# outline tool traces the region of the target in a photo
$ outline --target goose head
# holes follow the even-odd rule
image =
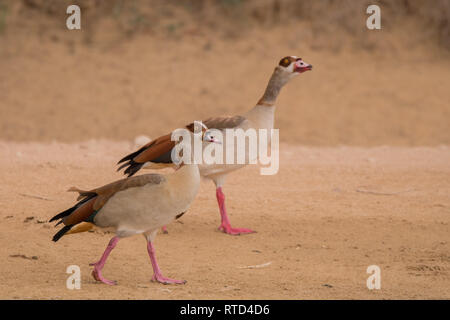
[[[220,131],[216,129],[209,129],[204,132],[203,139],[203,141],[211,143],[223,144],[222,143],[218,137],[216,135],[216,131]]]
[[[312,70],[312,65],[307,63],[300,58],[295,56],[287,56],[283,58],[282,58],[279,63],[277,67],[278,70],[289,76],[294,76],[310,70]]]

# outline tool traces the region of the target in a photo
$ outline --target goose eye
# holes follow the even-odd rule
[[[281,60],[280,61],[279,65],[285,67],[290,66],[288,65],[292,62],[291,61],[288,57],[286,57]]]

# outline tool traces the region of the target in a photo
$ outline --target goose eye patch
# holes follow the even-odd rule
[[[290,66],[288,65],[292,62],[291,61],[288,57],[286,57],[282,59],[281,60],[279,64],[281,66],[285,67]]]

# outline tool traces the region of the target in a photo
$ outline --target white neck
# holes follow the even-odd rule
[[[277,67],[274,71],[269,81],[265,91],[262,97],[258,102],[254,108],[253,108],[244,115],[252,124],[250,125],[255,128],[259,128],[272,129],[274,126],[275,103],[278,96],[283,86],[289,81],[290,77],[282,70]]]
[[[274,117],[276,108],[275,105],[267,106],[258,104],[250,110],[244,116],[252,123],[252,127],[257,128],[273,129],[274,125]]]
[[[177,170],[173,173],[166,176],[167,182],[168,180],[168,185],[172,186],[176,189],[178,194],[182,194],[184,193],[189,194],[192,192],[196,192],[200,184],[200,176],[199,169],[197,164],[186,164],[188,165],[183,165]]]
[[[265,91],[261,99],[259,100],[258,105],[270,106],[274,105],[279,94],[282,88],[290,79],[289,75],[284,71],[276,67],[269,81]]]
[[[175,174],[178,179],[195,179],[198,174],[199,170],[198,169],[198,165],[196,164],[183,164],[175,171],[174,176]]]

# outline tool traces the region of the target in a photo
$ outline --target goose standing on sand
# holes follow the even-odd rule
[[[271,77],[263,96],[253,108],[243,115],[223,117],[210,118],[202,122],[208,127],[221,130],[230,129],[243,129],[244,131],[251,128],[256,129],[266,129],[270,132],[274,125],[275,102],[283,86],[293,78],[298,75],[308,70],[312,70],[312,66],[296,56],[288,56],[280,60]],[[118,164],[122,164],[118,170],[126,167],[124,173],[132,176],[143,167],[158,167],[164,164],[170,164],[170,154],[171,150],[174,146],[174,142],[170,140],[170,134],[160,137],[150,142],[135,152],[121,159]],[[222,190],[226,175],[230,172],[242,167],[243,165],[214,164],[210,165],[199,165],[201,176],[213,180],[216,186],[216,196],[221,216],[221,224],[219,229],[225,233],[233,235],[252,233],[252,230],[244,228],[233,228],[228,217],[225,205],[225,196]]]
[[[179,284],[186,282],[167,278],[163,276],[156,260],[153,242],[159,228],[163,227],[186,212],[197,194],[200,182],[200,175],[198,165],[194,163],[188,164],[182,162],[174,173],[166,175],[154,174],[147,174],[123,179],[89,191],[73,188],[69,190],[79,192],[78,203],[66,210],[53,217],[50,222],[57,220],[65,225],[61,230],[54,235],[53,241],[57,241],[76,225],[77,232],[88,231],[88,227],[80,228],[82,221],[86,225],[112,229],[116,234],[110,241],[100,260],[92,264],[94,268],[92,275],[96,280],[113,286],[116,282],[105,279],[102,275],[102,270],[109,255],[116,245],[119,239],[137,234],[143,234],[148,242],[147,247],[154,273],[152,280],[166,284],[172,283]],[[206,131],[203,135],[203,141],[212,142],[217,142],[211,134]],[[183,153],[191,151],[191,146],[186,144]]]

